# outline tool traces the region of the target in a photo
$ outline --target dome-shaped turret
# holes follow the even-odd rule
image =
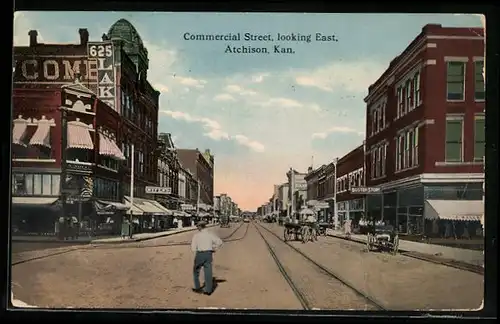
[[[123,46],[124,50],[134,62],[135,64],[139,65],[139,69],[145,68],[147,71],[148,65],[148,54],[147,50],[144,46],[142,39],[136,29],[128,20],[124,19],[118,19],[110,28],[107,35],[108,39],[118,38],[124,41]]]

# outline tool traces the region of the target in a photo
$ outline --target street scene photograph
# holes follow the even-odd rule
[[[14,12],[11,152],[10,263],[11,307],[49,309],[213,309],[371,311],[481,310],[484,294],[485,19],[472,14],[394,14],[91,12]]]

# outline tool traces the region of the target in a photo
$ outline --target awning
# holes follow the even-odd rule
[[[157,207],[157,208],[161,210],[167,215],[173,215],[173,211],[172,211],[167,208],[163,206],[157,201],[151,201],[151,203]]]
[[[104,156],[108,156],[120,160],[125,160],[125,158],[123,154],[116,144],[112,139],[100,132],[99,133],[99,154]]]
[[[429,220],[437,219],[463,221],[481,221],[481,218],[484,213],[484,202],[481,200],[425,200],[424,217]]]
[[[17,119],[13,120],[13,124],[12,143],[14,144],[23,145],[25,144],[21,142],[26,132],[29,121],[22,118],[22,115],[19,115]]]
[[[104,201],[100,200],[96,200],[95,203],[97,214],[113,214],[118,210],[127,210],[131,207],[130,206],[122,203],[116,202]]]
[[[43,205],[50,205],[56,203],[59,198],[57,197],[12,197],[12,204],[22,204]]]
[[[92,127],[81,122],[79,118],[77,118],[76,121],[71,121],[67,123],[68,128],[67,133],[67,148],[74,148],[92,150],[94,149],[94,145],[90,134],[90,130]]]
[[[50,130],[52,123],[53,125],[53,120],[50,121],[43,118],[42,119],[38,121],[38,126],[34,134],[29,142],[30,145],[38,145],[50,148],[51,147],[50,138]]]
[[[135,198],[134,196],[134,202],[132,207],[131,208],[138,212],[140,209],[141,213],[136,213],[139,215],[144,213],[153,214],[168,214],[168,210],[167,210],[160,205],[155,201],[141,198]],[[125,195],[125,199],[129,206],[130,206],[130,197],[126,196]]]

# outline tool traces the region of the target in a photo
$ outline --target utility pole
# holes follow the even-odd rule
[[[335,158],[333,162],[334,162],[334,207],[334,226],[336,230],[338,229],[339,225],[338,215],[337,202],[337,170],[338,158]]]
[[[133,143],[131,146],[131,163],[130,184],[130,202],[131,206],[130,211],[130,226],[129,233],[129,235],[131,239],[133,235],[132,231],[133,225],[133,208],[132,208],[134,201],[134,184],[135,164],[135,147]]]
[[[295,176],[293,168],[290,168],[291,186],[291,216],[293,220],[296,220],[295,209]]]

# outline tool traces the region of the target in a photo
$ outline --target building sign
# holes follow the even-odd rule
[[[116,110],[116,86],[114,60],[114,51],[112,42],[99,42],[97,43],[88,43],[88,55],[89,59],[94,59],[97,63],[97,94],[99,99],[100,99],[111,107]]]
[[[296,182],[295,185],[295,191],[302,191],[307,190],[307,183],[305,182]]]
[[[352,194],[376,194],[381,193],[381,189],[378,187],[353,187],[349,189]]]
[[[13,79],[14,83],[35,83],[48,84],[52,83],[57,84],[74,82],[76,76],[80,73],[81,83],[96,83],[98,79],[98,62],[95,60],[88,60],[87,56],[74,56],[62,57],[38,56],[27,58],[15,57],[15,69]]]
[[[148,194],[171,194],[171,188],[169,187],[162,187],[146,186],[145,189],[145,193]]]

